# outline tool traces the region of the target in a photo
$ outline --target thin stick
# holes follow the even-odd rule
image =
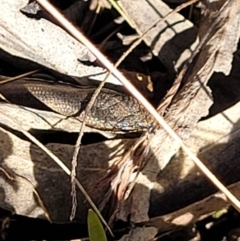
[[[17,76],[6,78],[8,79],[2,80],[0,81],[0,85],[3,84],[11,82],[17,80],[21,78],[26,77],[30,75],[38,72],[40,70],[33,70],[35,71],[31,71]]]

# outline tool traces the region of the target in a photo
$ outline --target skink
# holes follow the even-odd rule
[[[37,81],[18,80],[7,84],[0,85],[0,92],[6,99],[12,103],[41,110],[51,110],[66,116],[73,116],[82,121],[84,116],[84,110],[90,99],[94,91],[94,88],[78,88],[77,86],[67,85]],[[133,98],[133,97],[107,89],[102,89],[86,119],[86,124],[87,126],[102,130],[120,132],[130,132],[145,131],[149,129],[153,126],[153,119],[140,103]]]

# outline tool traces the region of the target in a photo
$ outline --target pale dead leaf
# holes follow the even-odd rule
[[[170,70],[176,69],[182,65],[191,55],[197,44],[197,31],[191,22],[185,19],[181,14],[175,13],[169,17],[169,18],[152,29],[144,36],[144,40],[147,45],[151,47],[154,54],[159,57],[163,64]],[[140,35],[153,25],[156,22],[170,12],[171,10],[166,4],[159,0],[135,0],[131,1],[125,0],[120,0],[121,5],[130,18],[135,24],[137,26],[136,30]]]
[[[240,14],[239,16],[240,8],[240,2],[232,0],[232,4],[229,7],[229,12],[226,12],[225,19],[226,20],[221,23],[223,24],[222,28],[222,32],[221,37],[220,35],[221,40],[218,46],[218,51],[217,56],[215,62],[214,70],[217,72],[221,72],[225,74],[225,75],[229,75],[232,65],[233,54],[237,49],[238,42],[240,37]]]
[[[66,118],[68,117],[53,112],[45,111],[23,107],[5,103],[0,103],[0,110],[8,116],[10,117],[14,117],[21,126],[26,130],[36,129],[41,130],[63,130],[69,132],[79,132],[81,122],[74,118]],[[0,123],[4,123],[5,125],[17,130],[19,128],[10,123],[6,117],[0,114]],[[93,130],[92,128],[86,127],[84,132],[92,132]],[[99,131],[94,129],[94,133]],[[99,133],[104,133],[103,131]]]
[[[0,48],[2,49],[0,52],[0,57],[6,59],[10,60],[18,66],[26,67],[26,62],[24,62],[20,59],[13,59],[9,54],[18,57],[29,60],[57,71],[61,73],[79,77],[92,75],[92,79],[97,80],[103,80],[106,75],[106,70],[100,67],[86,66],[77,60],[84,56],[92,56],[92,54],[80,43],[58,26],[57,26],[45,19],[36,20],[28,18],[20,12],[20,9],[26,5],[26,1],[22,0],[17,1],[13,0],[1,2],[0,15],[1,15],[0,24]],[[108,81],[118,85],[120,84],[118,80],[111,75]]]

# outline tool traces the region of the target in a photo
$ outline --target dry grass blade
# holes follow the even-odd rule
[[[130,26],[134,28],[135,27],[135,23],[132,21],[121,7],[118,2],[117,2],[113,0],[109,0],[109,1],[113,7],[117,10],[122,17],[124,17],[125,20]]]
[[[35,70],[33,71],[32,71],[25,73],[24,74],[9,78],[0,81],[0,85],[3,84],[11,82],[19,79],[30,75],[38,72],[40,70]],[[5,98],[5,97],[0,94],[0,98],[6,101],[7,102],[8,102]]]
[[[40,70],[33,70],[35,71],[31,71],[17,76],[5,79],[6,80],[1,80],[0,83],[0,85],[3,84],[11,82],[17,80],[21,78],[26,77],[30,75],[38,72]]]
[[[135,87],[124,77],[102,53],[88,41],[86,37],[82,35],[80,31],[79,31],[61,14],[48,2],[45,0],[38,0],[38,3],[52,15],[68,32],[87,47],[98,59],[115,77],[119,79],[128,90],[137,100],[143,104],[143,105],[166,131],[177,143],[179,143],[182,148],[189,156],[203,173],[210,179],[219,190],[225,193],[230,202],[236,209],[240,211],[240,203],[237,199],[205,166],[189,149],[182,141],[181,139],[164,120],[157,112],[152,105],[147,102],[147,101]]]

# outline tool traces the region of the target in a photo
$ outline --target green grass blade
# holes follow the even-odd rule
[[[106,235],[101,222],[98,217],[93,210],[89,209],[88,214],[88,229],[89,237],[90,241],[107,241]]]

